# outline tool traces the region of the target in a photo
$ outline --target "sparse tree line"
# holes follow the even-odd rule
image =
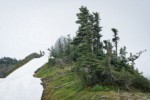
[[[7,77],[7,76],[18,68],[22,66],[30,61],[35,58],[39,58],[45,54],[43,51],[40,51],[39,55],[38,53],[33,53],[29,55],[23,59],[22,60],[18,60],[14,58],[6,57],[2,57],[0,60],[0,78],[4,78]]]
[[[82,6],[79,10],[80,10],[80,12],[76,14],[78,19],[76,22],[79,26],[78,30],[75,37],[72,39],[69,34],[67,37],[60,37],[57,41],[55,45],[48,49],[50,52],[49,62],[48,63],[52,65],[59,65],[60,66],[67,63],[75,63],[75,67],[73,69],[80,77],[81,80],[84,86],[92,86],[97,84],[114,86],[129,90],[135,89],[139,89],[146,92],[150,92],[150,81],[142,75],[142,73],[138,71],[139,70],[134,68],[135,62],[135,60],[139,58],[142,53],[146,51],[146,50],[138,52],[139,53],[133,54],[131,52],[129,57],[127,57],[127,49],[125,46],[120,48],[118,46],[119,37],[118,35],[118,31],[116,28],[112,28],[113,38],[110,40],[102,40],[102,33],[101,35],[102,28],[100,25],[100,18],[99,13],[95,12],[91,14],[87,8]]]
[[[19,62],[17,59],[8,57],[4,57],[0,59],[0,78],[4,78],[9,69],[12,69],[13,66]]]
[[[4,57],[0,59],[0,64],[7,64],[7,65],[11,64],[15,64],[19,61],[17,59],[8,57]]]

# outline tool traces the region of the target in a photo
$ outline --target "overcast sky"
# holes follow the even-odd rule
[[[136,62],[136,67],[141,71],[145,73],[143,74],[150,77],[150,17],[150,0],[0,0],[0,57],[6,56],[13,57],[18,59],[22,59],[30,53],[41,50],[45,50],[55,43],[58,37],[62,36],[66,36],[67,34],[71,34],[71,36],[74,36],[78,28],[75,22],[77,19],[76,15],[79,11],[78,8],[82,6],[87,6],[91,13],[96,11],[100,13],[101,21],[100,25],[103,27],[103,31],[100,33],[103,35],[103,39],[111,39],[113,34],[110,29],[114,27],[119,30],[120,41],[119,42],[119,47],[126,45],[128,52],[132,52],[135,53],[141,50],[147,49],[148,51],[141,56]]]

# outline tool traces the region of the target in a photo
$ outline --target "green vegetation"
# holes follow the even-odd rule
[[[0,78],[4,78],[7,74],[8,72],[14,65],[18,63],[18,60],[14,58],[15,59],[8,57],[4,57],[0,59]]]
[[[7,57],[5,57],[1,59],[0,60],[0,77],[3,78],[7,77],[8,75],[18,68],[29,62],[31,60],[35,58],[37,58],[41,57],[41,55],[36,53],[33,53],[29,55],[22,60],[19,60],[18,62],[18,60]]]
[[[65,65],[65,67],[64,68],[60,68],[55,66],[49,66],[49,64],[45,64],[45,65],[41,67],[41,68],[34,76],[42,78],[44,89],[43,93],[42,100],[124,100],[124,99],[127,100],[127,98],[131,100],[146,100],[150,99],[150,94],[146,93],[134,92],[125,92],[125,90],[120,90],[119,89],[119,86],[118,88],[111,86],[103,86],[99,84],[96,85],[91,87],[85,87],[83,86],[81,81],[77,74],[72,71],[72,69],[74,66],[69,65]],[[122,99],[120,98],[125,98],[123,99]],[[119,91],[118,93],[118,89]]]
[[[112,28],[113,38],[108,40],[102,40],[102,35],[99,33],[102,31],[102,27],[99,25],[100,19],[99,13],[95,12],[91,14],[88,9],[82,6],[79,10],[81,11],[77,15],[78,20],[76,22],[79,26],[78,30],[75,37],[71,39],[69,34],[67,37],[60,37],[54,46],[49,49],[50,55],[48,63],[43,67],[37,71],[36,76],[43,78],[44,84],[44,95],[43,99],[46,100],[52,99],[53,100],[59,100],[60,98],[64,100],[93,100],[97,100],[92,96],[95,96],[98,90],[99,95],[106,92],[109,99],[109,90],[111,92],[113,89],[113,95],[110,95],[111,99],[116,97],[117,93],[115,91],[119,90],[124,91],[135,91],[150,92],[150,81],[142,75],[143,74],[134,68],[135,63],[134,61],[139,58],[142,53],[147,50],[141,51],[135,54],[130,53],[130,57],[127,57],[127,48],[124,46],[120,48],[120,52],[118,52],[119,48],[118,43],[120,39],[118,35],[118,31],[116,28]]]

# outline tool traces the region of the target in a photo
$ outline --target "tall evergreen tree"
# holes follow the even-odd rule
[[[61,37],[58,41],[58,54],[60,58],[63,56],[64,51],[63,42],[62,41],[64,40],[61,40]]]
[[[70,34],[66,36],[68,37],[64,38],[66,39],[66,47],[65,45],[66,51],[65,49],[66,55],[70,55],[71,53],[71,47],[70,43],[71,45],[72,40],[70,36]]]
[[[112,43],[108,40],[104,40],[104,45],[105,43],[104,49],[108,52],[106,52],[108,59],[107,59],[109,63],[110,66],[112,54],[112,47],[113,49]]]
[[[77,14],[78,20],[77,19],[76,23],[79,24],[79,29],[78,29],[76,37],[74,39],[73,44],[78,48],[78,52],[82,52],[86,53],[87,52],[91,52],[97,55],[98,54],[102,53],[103,49],[102,50],[103,45],[101,41],[100,43],[100,38],[103,36],[100,34],[101,28],[99,25],[99,19],[100,21],[99,14],[100,13],[95,12],[97,13],[90,14],[87,8],[82,6],[79,10],[80,10],[80,13]]]
[[[114,34],[114,38],[111,40],[113,41],[115,45],[115,49],[116,61],[118,60],[118,41],[119,39],[118,34],[118,30],[114,28],[112,28],[112,30]]]
[[[77,32],[76,36],[73,41],[73,44],[77,47],[78,51],[78,53],[83,53],[92,52],[92,25],[90,20],[88,19],[91,18],[89,12],[87,8],[82,6],[79,10],[80,10],[80,13],[77,14],[78,20],[77,19],[76,23],[79,24],[79,28]]]
[[[126,59],[126,55],[127,53],[125,45],[123,48],[121,46],[120,53],[120,60],[121,60],[125,61]]]
[[[50,57],[51,57],[54,58],[52,57],[56,58],[58,56],[56,51],[54,47],[53,46],[50,48],[48,48],[48,51],[50,51]]]
[[[100,32],[102,29],[100,28],[103,28],[99,26],[99,19],[100,21],[99,13],[95,12],[97,13],[93,13],[94,17],[94,23],[93,27],[94,25],[93,32],[93,47],[95,54],[100,54],[98,53],[102,52],[102,42],[100,42],[100,38],[103,36],[100,34]]]

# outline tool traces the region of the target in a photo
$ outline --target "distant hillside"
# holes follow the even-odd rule
[[[9,57],[5,57],[0,59],[0,78],[5,78],[6,77],[15,70],[20,67],[27,63],[31,60],[35,58],[38,58],[42,56],[41,54],[33,53],[29,55],[23,59],[19,61],[15,59],[13,59]]]
[[[4,57],[0,59],[0,78],[3,78],[6,74],[8,71],[9,70],[16,64],[19,62],[17,59],[15,59],[8,57]]]

